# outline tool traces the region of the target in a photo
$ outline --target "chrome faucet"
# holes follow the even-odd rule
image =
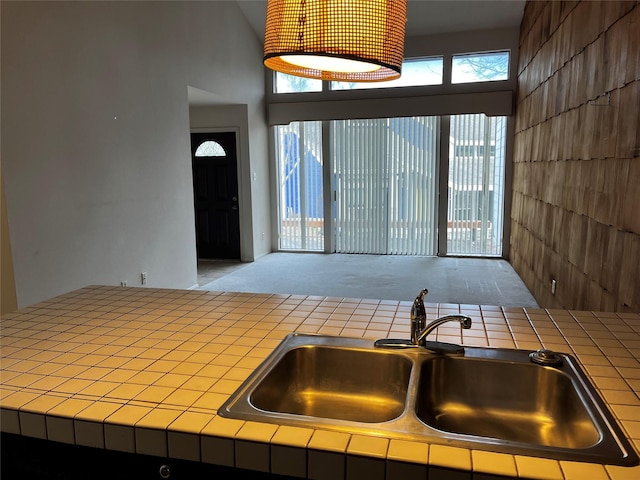
[[[374,342],[374,347],[385,348],[398,348],[423,347],[435,353],[446,354],[464,354],[464,348],[460,345],[436,341],[427,341],[426,337],[438,327],[443,324],[450,321],[458,321],[463,329],[469,329],[472,324],[472,320],[469,316],[455,314],[443,316],[427,324],[426,317],[426,311],[424,305],[424,297],[428,294],[428,290],[424,288],[415,299],[412,305],[410,313],[411,325],[411,337],[409,340],[405,339],[379,339]]]
[[[414,301],[411,310],[411,340],[414,345],[422,346],[426,346],[426,337],[438,327],[443,324],[450,321],[459,321],[462,329],[469,329],[472,324],[472,320],[469,316],[454,314],[441,317],[426,325],[426,313],[424,305],[424,298],[428,292],[428,289],[423,289]]]

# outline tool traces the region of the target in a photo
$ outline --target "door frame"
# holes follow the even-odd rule
[[[245,240],[246,231],[245,226],[247,223],[246,219],[250,217],[250,213],[251,209],[250,202],[246,195],[246,190],[243,186],[244,182],[244,170],[243,165],[245,160],[240,138],[241,133],[241,129],[237,127],[191,127],[189,133],[189,142],[191,142],[191,134],[196,133],[234,133],[236,145],[236,165],[238,196],[240,243],[240,260],[244,262],[253,260],[252,255],[247,253],[247,243]],[[195,211],[194,214],[193,222],[194,230],[194,249],[196,248],[195,225]],[[193,189],[193,182],[191,182],[192,204],[195,197],[195,193]],[[193,178],[193,167],[191,164],[190,169],[191,175]],[[190,156],[190,163],[193,161]]]

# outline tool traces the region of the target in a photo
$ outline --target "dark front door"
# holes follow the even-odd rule
[[[240,240],[236,143],[235,132],[223,133],[191,133],[191,139],[196,231],[196,247],[198,259],[217,258],[240,259]]]

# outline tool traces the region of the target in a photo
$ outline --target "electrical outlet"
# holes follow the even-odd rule
[[[551,291],[552,295],[555,295],[556,291],[557,283],[555,279],[552,279],[551,282]]]
[[[127,285],[127,281],[125,280],[126,281],[121,281],[120,284],[121,287],[126,287]]]
[[[147,272],[142,272],[141,275],[141,283],[142,285],[146,285],[147,281]]]

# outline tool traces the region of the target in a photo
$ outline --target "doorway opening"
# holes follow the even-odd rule
[[[238,202],[238,182],[236,136],[235,132],[200,132],[191,134],[191,143],[197,259],[240,259],[240,226]]]

